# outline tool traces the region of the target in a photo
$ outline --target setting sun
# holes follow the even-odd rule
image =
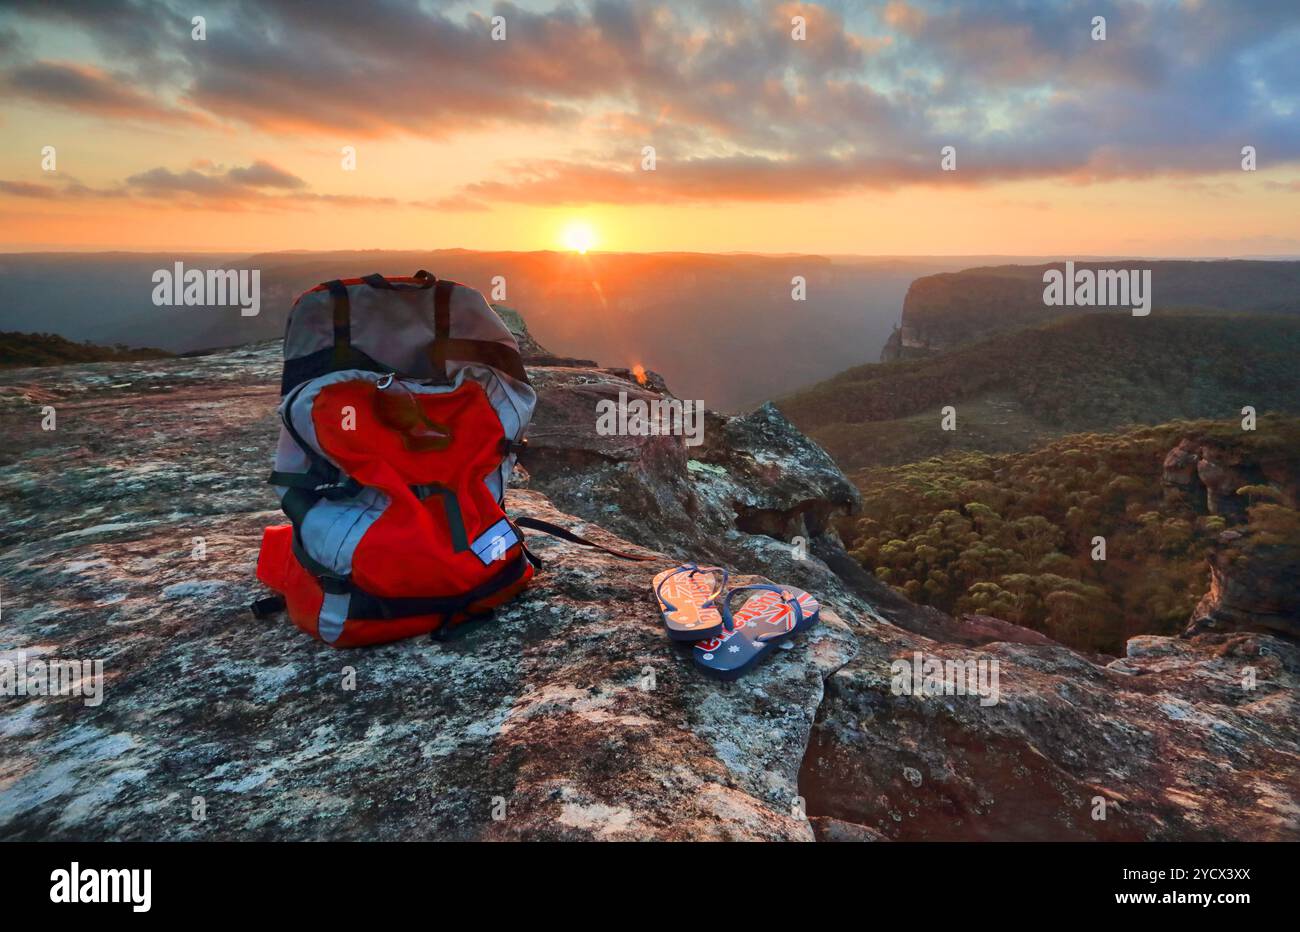
[[[589,223],[582,221],[571,221],[562,232],[561,239],[565,248],[584,254],[595,245],[596,239],[595,231]]]

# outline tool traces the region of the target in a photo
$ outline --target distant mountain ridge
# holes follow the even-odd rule
[[[877,355],[890,333],[907,287],[919,276],[972,264],[968,257],[936,257],[840,260],[816,255],[772,256],[683,253],[519,252],[452,249],[258,253],[252,255],[169,253],[55,254],[0,254],[0,330],[49,331],[77,341],[145,343],[178,353],[280,339],[289,309],[298,293],[326,280],[369,274],[408,275],[421,268],[479,289],[490,301],[529,309],[529,328],[557,354],[627,367],[639,364],[663,373],[678,393],[718,410],[741,411]],[[177,260],[192,269],[259,269],[261,314],[243,317],[237,307],[160,307],[152,304],[154,270],[171,269]],[[793,300],[792,291],[796,276],[806,284],[806,301]]]
[[[881,361],[914,358],[952,349],[992,335],[1083,312],[1129,314],[1128,309],[1045,306],[1043,299],[1043,273],[1049,269],[1063,269],[1063,262],[1034,265],[1010,265],[983,267],[920,277],[912,283],[904,299],[901,321],[881,352]],[[1074,262],[1075,269],[1151,269],[1153,309],[1192,308],[1269,313],[1300,313],[1300,261],[1216,260],[1210,261],[1125,259]]]
[[[108,361],[126,361],[169,358],[174,355],[160,349],[129,347],[121,344],[109,347],[88,343],[77,343],[53,334],[8,332],[0,331],[0,367],[10,368]]]
[[[1234,417],[1248,404],[1260,411],[1300,412],[1300,316],[1164,313],[1144,317],[1084,314],[989,338],[929,357],[856,367],[776,402],[789,419],[831,453],[844,469],[909,462],[958,450],[1001,452],[1019,451],[1068,432],[1103,430],[1189,418]],[[941,408],[951,405],[956,410],[957,430],[940,431]]]

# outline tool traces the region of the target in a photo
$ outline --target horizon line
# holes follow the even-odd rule
[[[448,253],[569,256],[575,258],[597,256],[675,256],[748,257],[777,259],[807,257],[831,259],[909,260],[980,259],[1040,259],[1046,261],[1065,261],[1064,253],[846,253],[811,251],[766,252],[745,250],[733,251],[663,250],[589,250],[583,253],[562,249],[479,249],[467,247],[354,248],[277,250],[237,248],[207,248],[191,249],[170,247],[121,249],[69,248],[56,249],[15,247],[0,243],[0,256],[146,256],[164,254],[179,256],[323,256],[341,253]],[[1158,261],[1300,261],[1300,253],[1179,254],[1107,253],[1079,253],[1068,255],[1071,260],[1112,259],[1146,259]]]

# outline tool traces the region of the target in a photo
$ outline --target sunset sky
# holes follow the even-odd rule
[[[0,18],[0,249],[260,250],[358,248],[592,249],[795,252],[842,254],[1300,255],[1300,2],[844,2],[579,3],[171,2],[5,0]],[[956,146],[957,171],[940,171],[940,149]],[[1258,171],[1242,171],[1242,146],[1257,149]],[[192,39],[193,15],[206,16],[206,40]],[[493,41],[491,17],[505,17],[506,39]],[[655,147],[656,171],[642,171],[643,147]],[[356,170],[343,169],[343,147],[356,147]],[[41,167],[45,146],[55,147],[56,171]],[[1091,38],[1097,15],[1106,17],[1106,40]],[[806,41],[790,35],[797,16],[806,20]]]

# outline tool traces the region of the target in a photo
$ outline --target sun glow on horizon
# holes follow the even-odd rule
[[[568,223],[561,232],[561,241],[565,248],[585,255],[597,242],[596,231],[590,223],[580,220],[573,220]]]

